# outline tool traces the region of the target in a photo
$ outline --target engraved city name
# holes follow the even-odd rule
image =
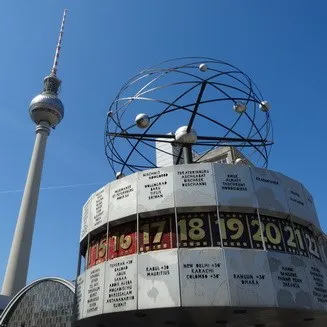
[[[182,181],[181,186],[184,187],[204,186],[208,185],[206,180],[205,180],[210,171],[206,169],[199,170],[195,170],[179,171],[178,170],[177,175],[181,177]]]
[[[115,190],[113,195],[112,196],[113,199],[120,200],[129,197],[131,192],[135,191],[134,190],[131,184],[127,186],[123,187],[116,190]]]
[[[109,278],[108,288],[108,292],[106,300],[107,304],[112,306],[112,308],[118,308],[127,307],[129,303],[133,303],[135,300],[135,293],[134,286],[135,282],[134,277],[134,272],[135,266],[132,258],[127,260],[109,263],[108,268],[107,274]]]
[[[242,178],[237,175],[239,174],[227,174],[227,178],[226,176],[225,181],[222,182],[222,187],[221,185],[222,190],[235,191],[246,191],[248,190],[246,184],[242,179]]]

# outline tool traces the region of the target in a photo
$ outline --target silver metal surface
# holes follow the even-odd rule
[[[85,274],[85,284],[83,310],[83,317],[88,317],[101,314],[103,311],[103,304],[105,281],[105,267],[106,263],[104,262],[87,270]]]
[[[163,209],[174,208],[175,204],[174,197],[174,171],[173,167],[167,167],[163,168],[158,168],[145,171],[138,174],[138,213],[145,213],[151,211],[158,211]]]
[[[321,229],[321,228],[314,202],[313,198],[309,191],[302,185],[303,193],[304,193],[305,201],[307,209],[308,214],[307,219],[309,219],[315,227],[316,226],[320,231]]]
[[[91,220],[90,229],[93,230],[107,223],[109,215],[109,185],[106,185],[100,189],[96,192],[94,194],[91,201]]]
[[[292,215],[304,221],[311,223],[311,219],[308,218],[308,211],[306,205],[306,201],[305,196],[303,192],[302,184],[301,183],[282,174],[278,173],[282,182],[284,187],[289,208],[291,215]]]
[[[83,302],[84,298],[85,284],[85,275],[86,273],[85,272],[83,273],[77,277],[76,288],[76,318],[77,320],[82,319],[83,315],[83,308],[84,304]]]
[[[269,263],[274,285],[274,290],[278,307],[287,308],[295,308],[312,309],[312,302],[310,297],[310,293],[303,260],[300,256],[286,255],[282,253],[272,252],[268,254]]]
[[[137,308],[138,280],[137,271],[137,255],[129,255],[120,258],[116,258],[111,260],[106,263],[105,282],[104,300],[103,309],[103,313],[118,312],[132,310],[136,310]]]
[[[264,324],[271,327],[296,325],[301,326],[312,319],[314,326],[322,326],[322,318],[327,312],[327,265],[317,260],[325,260],[324,256],[319,256],[323,245],[316,249],[317,241],[316,237],[321,231],[317,223],[312,233],[307,227],[300,231],[298,222],[305,226],[314,223],[314,205],[311,194],[297,181],[278,173],[247,166],[211,163],[203,163],[158,168],[136,173],[112,182],[92,195],[84,208],[83,226],[92,226],[84,235],[83,245],[88,232],[91,238],[96,234],[92,216],[87,214],[96,208],[103,212],[102,221],[115,222],[108,225],[109,230],[133,217],[138,231],[142,230],[142,222],[149,217],[159,217],[169,212],[173,218],[171,226],[173,246],[178,243],[175,231],[182,227],[177,223],[174,227],[174,219],[182,219],[186,212],[189,218],[195,212],[202,213],[196,218],[202,221],[191,227],[210,235],[205,244],[193,240],[192,244],[198,243],[196,248],[175,248],[148,252],[124,256],[107,261],[86,270],[83,317],[78,323],[80,327],[99,324],[132,325],[171,324],[189,324],[210,326],[219,325],[221,321],[228,321],[228,326],[254,326]],[[220,236],[230,232],[231,239],[224,238],[220,243],[208,244],[210,237],[217,238],[217,225],[220,225]],[[90,273],[100,267],[99,280],[90,282]],[[98,299],[95,312],[90,308],[91,292]],[[296,202],[292,205],[289,196],[296,196],[303,200],[303,205]],[[109,204],[103,198],[103,189],[109,189]],[[249,226],[249,235],[236,238],[235,234],[245,232]],[[306,213],[311,212],[306,218],[299,215],[301,205]],[[187,240],[178,246],[189,246]],[[95,197],[100,198],[101,205],[96,203]],[[132,242],[140,242],[141,238],[134,238]],[[220,220],[225,224],[223,230]],[[266,245],[263,250],[262,239]],[[210,224],[204,223],[207,218]],[[97,287],[97,291],[91,289]]]
[[[93,196],[93,194],[84,205],[82,211],[82,219],[80,235],[80,241],[82,241],[88,234],[91,229],[90,226],[91,222],[90,218],[91,214],[91,204]]]
[[[253,319],[255,314],[276,308],[269,315],[263,314],[257,321],[261,323],[281,323],[284,319],[299,322],[307,317],[317,317],[327,313],[326,301],[327,287],[327,265],[314,260],[283,253],[269,253],[257,250],[209,248],[205,249],[175,249],[136,254],[114,259],[91,268],[84,273],[78,281],[79,303],[83,303],[84,308],[83,319],[92,316],[101,316],[104,323],[114,319],[109,313],[132,312],[138,311],[140,316],[147,316],[156,309],[165,308],[168,322],[174,317],[169,315],[169,308],[192,308],[194,314],[204,308],[210,312],[210,308],[214,308],[225,319],[232,319],[232,323]],[[230,310],[241,311],[245,320],[238,316],[225,315]],[[208,323],[214,318],[211,314],[202,320]],[[306,310],[295,318],[296,309]],[[127,323],[126,315],[121,324]]]
[[[288,215],[289,209],[283,184],[279,174],[272,171],[266,169],[262,169],[254,167],[250,167],[254,188],[255,195],[257,199],[258,206],[260,213],[267,214],[272,214],[276,216],[284,218]]]
[[[309,287],[310,290],[312,303],[315,310],[320,310],[327,311],[327,265],[318,261],[314,259],[303,258],[304,263],[305,267],[305,272]]]
[[[145,253],[138,256],[138,310],[159,308],[178,307],[180,304],[180,291],[178,265],[178,253],[176,248],[171,250],[156,251]]]
[[[301,183],[277,172],[243,165],[208,163],[185,165],[177,165],[149,170],[129,175],[108,184],[109,191],[105,192],[102,207],[101,222],[95,227],[91,217],[96,209],[96,200],[92,200],[89,216],[85,215],[82,226],[90,226],[84,228],[85,232],[81,238],[85,237],[87,228],[91,231],[107,221],[112,221],[138,213],[144,216],[154,216],[159,211],[164,209],[185,208],[197,211],[201,208],[210,207],[218,205],[221,211],[249,212],[253,213],[258,209],[260,213],[270,215],[281,218],[285,218],[291,214],[298,221],[303,221],[306,225],[313,224],[317,231],[321,230],[312,196]],[[108,192],[110,193],[108,205],[106,198]]]
[[[38,125],[40,121],[44,121],[48,122],[51,127],[55,127],[64,117],[64,107],[61,101],[57,96],[58,95],[51,93],[45,92],[40,94],[33,98],[30,104],[29,109],[30,116],[33,121]]]
[[[117,180],[110,183],[110,193],[109,210],[110,214],[109,217],[109,221],[113,221],[123,217],[127,217],[131,215],[136,214],[137,210],[137,181],[138,175],[134,174]]]
[[[176,207],[192,207],[217,205],[217,201],[215,193],[213,174],[212,165],[209,163],[200,164],[178,165],[174,166],[174,190]]]
[[[229,288],[231,300],[231,306],[242,307],[272,307],[276,306],[276,302],[270,269],[266,252],[255,250],[229,249],[224,249],[225,255],[227,273],[229,284]]]
[[[224,249],[211,248],[207,249],[181,249],[178,251],[179,257],[180,276],[181,298],[181,303],[183,307],[214,306],[228,306],[231,304],[229,291],[224,252]]]
[[[218,201],[219,206],[223,207],[224,209],[238,211],[242,211],[242,209],[251,208],[256,207],[256,203],[254,194],[253,185],[250,173],[250,168],[244,165],[213,164],[214,169],[216,189]]]

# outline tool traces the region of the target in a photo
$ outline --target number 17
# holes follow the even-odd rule
[[[146,245],[150,244],[150,230],[153,228],[157,228],[157,231],[152,242],[154,244],[162,243],[161,242],[162,238],[164,229],[166,224],[166,221],[163,220],[163,221],[154,222],[150,224],[146,224],[142,225],[140,229],[143,231],[143,244]]]

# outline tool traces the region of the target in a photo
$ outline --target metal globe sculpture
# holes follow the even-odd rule
[[[268,102],[264,100],[259,90],[249,76],[234,66],[225,62],[211,58],[197,57],[189,57],[170,60],[144,70],[133,77],[123,86],[110,106],[105,129],[105,150],[109,163],[115,174],[119,171],[126,174],[145,169],[156,167],[155,152],[166,152],[158,145],[158,141],[180,147],[180,152],[171,154],[177,164],[181,161],[186,146],[189,152],[194,154],[198,163],[209,151],[222,146],[233,146],[243,153],[254,164],[260,167],[267,167],[269,154],[273,143],[272,126]],[[183,125],[183,133],[179,130]]]

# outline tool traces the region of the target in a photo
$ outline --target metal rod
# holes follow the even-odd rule
[[[172,134],[167,135],[163,134],[149,134],[127,133],[123,133],[107,132],[106,135],[108,136],[112,136],[124,138],[140,138],[146,140],[150,138],[151,139],[159,138],[164,139],[169,139],[174,140],[176,135]],[[197,139],[200,140],[224,141],[233,142],[250,142],[255,143],[253,142],[264,143],[270,143],[270,141],[263,139],[251,139],[245,138],[239,137],[241,138],[226,137],[204,136],[197,136]]]
[[[199,91],[198,97],[193,110],[186,132],[189,133],[193,124],[195,117],[197,113],[198,108],[201,101],[202,96],[206,86],[206,82],[204,81],[201,86],[200,93]]]
[[[188,145],[184,145],[183,148],[183,153],[184,163],[187,164],[191,164],[193,162],[192,157],[192,147],[189,143]]]

